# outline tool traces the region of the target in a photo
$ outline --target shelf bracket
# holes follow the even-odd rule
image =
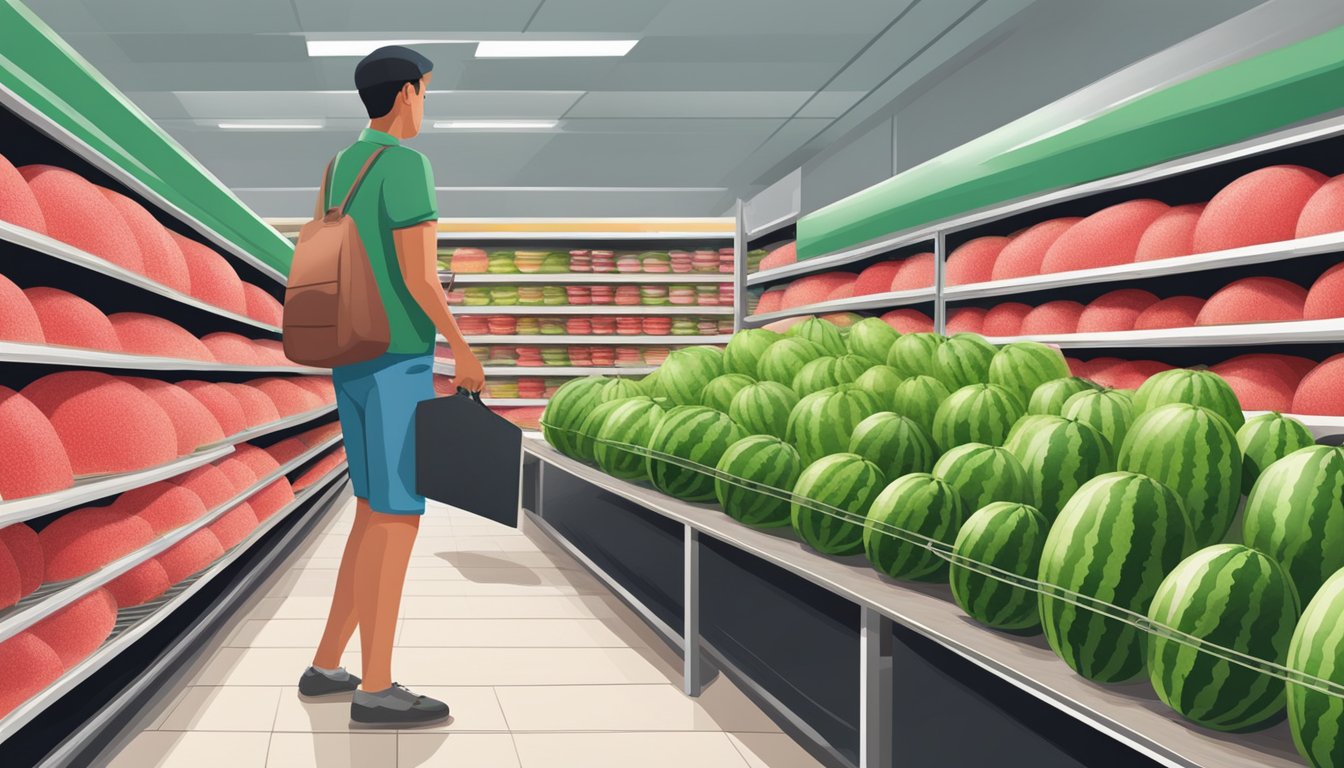
[[[683,675],[683,692],[690,697],[699,697],[705,686],[705,668],[700,639],[700,534],[692,527],[686,524],[684,539],[685,544],[684,557]]]
[[[893,767],[892,740],[892,698],[893,690],[892,627],[890,619],[868,607],[861,607],[859,644],[860,658],[860,747],[858,768],[889,768]]]

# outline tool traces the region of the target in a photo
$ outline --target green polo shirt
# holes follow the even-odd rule
[[[369,258],[389,322],[390,332],[389,354],[424,354],[433,352],[436,328],[407,289],[397,258],[393,237],[395,230],[438,219],[432,170],[427,158],[419,152],[401,145],[394,136],[367,127],[361,132],[358,140],[336,156],[326,208],[339,204],[366,160],[379,147],[387,147],[367,173],[348,210],[356,225]]]

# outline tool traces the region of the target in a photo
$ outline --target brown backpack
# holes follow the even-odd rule
[[[347,214],[348,206],[371,166],[384,149],[380,147],[366,161],[340,206],[327,209],[321,218],[314,218],[302,227],[295,249],[286,288],[283,312],[283,343],[286,356],[294,362],[310,366],[332,368],[367,361],[384,354],[390,343],[389,323],[368,256],[353,219]],[[321,201],[326,204],[334,160],[324,176]]]

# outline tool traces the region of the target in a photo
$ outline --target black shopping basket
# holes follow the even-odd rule
[[[493,412],[481,402],[479,394],[458,387],[457,394],[420,402],[416,412],[416,491],[425,497],[516,528],[518,524],[521,491],[522,435],[519,428]]]

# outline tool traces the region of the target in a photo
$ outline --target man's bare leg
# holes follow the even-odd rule
[[[358,619],[355,602],[356,561],[372,511],[367,500],[357,498],[355,519],[341,559],[331,606],[323,634],[314,658],[313,665],[319,668],[334,669],[341,665],[341,658],[358,624]]]
[[[391,659],[401,599],[408,564],[421,516],[388,514],[371,511],[360,545],[354,587],[355,607],[360,629],[363,672],[362,690],[373,692],[384,690],[392,686]]]

